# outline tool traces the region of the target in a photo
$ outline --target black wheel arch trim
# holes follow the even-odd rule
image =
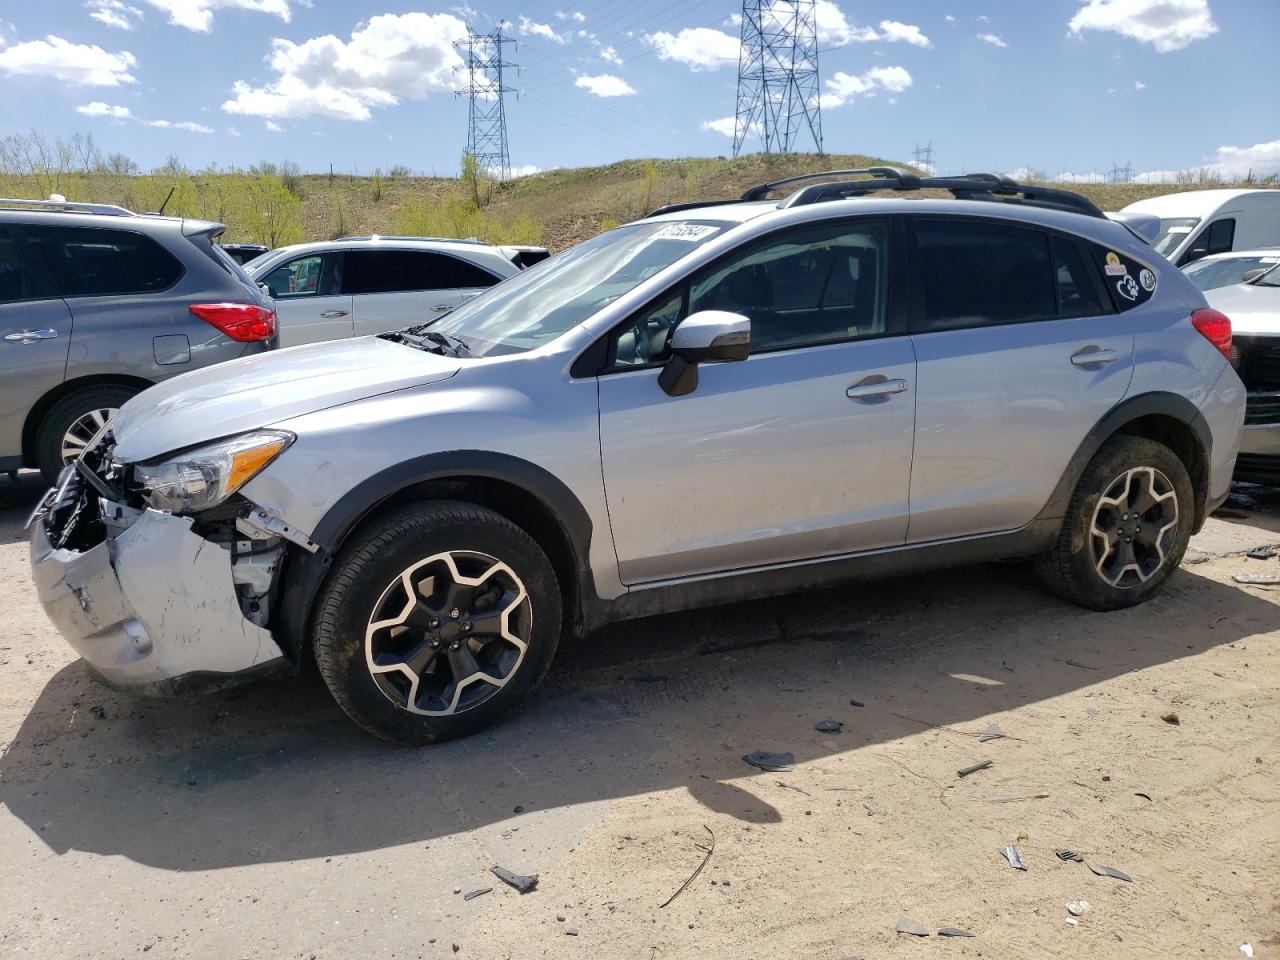
[[[1075,487],[1088,464],[1107,440],[1121,432],[1127,424],[1144,417],[1154,415],[1168,416],[1189,427],[1202,449],[1207,470],[1211,463],[1212,434],[1199,409],[1185,397],[1170,392],[1154,391],[1136,395],[1119,403],[1095,424],[1078,447],[1048,501],[1036,520],[1059,520],[1065,517]],[[1208,490],[1198,488],[1194,531],[1198,532],[1207,514],[1205,499]]]
[[[279,582],[282,586],[278,600],[278,616],[272,626],[273,637],[297,666],[303,658],[312,608],[334,557],[344,541],[363,519],[396,494],[423,483],[478,478],[510,483],[537,500],[558,523],[569,546],[578,580],[574,593],[581,606],[593,606],[598,600],[588,561],[593,527],[588,512],[568,486],[547,470],[521,458],[491,451],[463,450],[430,454],[406,460],[372,475],[343,495],[327,512],[309,536],[321,548],[313,553],[291,546]],[[576,610],[572,622],[580,620]]]

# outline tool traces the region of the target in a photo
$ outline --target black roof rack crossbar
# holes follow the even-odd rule
[[[738,203],[740,200],[728,199],[720,199],[718,200],[709,200],[675,203],[662,206],[652,211],[641,219],[645,219],[664,214],[676,212],[685,210]]]
[[[802,175],[765,183],[749,188],[742,194],[740,200],[747,202],[763,200],[767,198],[768,194],[777,188],[813,180],[835,177],[868,176],[886,178],[901,182],[910,182],[919,178],[894,167],[885,166],[865,167],[821,172]]]

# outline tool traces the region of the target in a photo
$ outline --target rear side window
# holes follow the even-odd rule
[[[28,262],[20,246],[4,227],[0,227],[0,303],[39,299],[51,295],[43,276],[37,267]]]
[[[139,294],[163,291],[171,287],[183,273],[183,264],[149,236],[126,230],[28,225],[23,228],[32,248],[51,275],[63,297]]]
[[[347,252],[346,257],[346,275],[343,292],[353,294],[364,294],[444,289],[459,287],[490,287],[498,280],[476,267],[446,255],[422,251],[364,250]]]
[[[1105,286],[1116,310],[1127,310],[1142,305],[1151,299],[1157,287],[1158,277],[1152,270],[1135,260],[1114,250],[1095,244],[1088,244],[1099,269],[1103,271]]]
[[[1059,301],[1059,315],[1063,317],[1074,317],[1091,316],[1111,311],[1102,308],[1092,273],[1094,268],[1088,263],[1082,242],[1055,234],[1051,239]]]
[[[911,272],[916,297],[914,330],[924,331],[1027,322],[1057,317],[1058,311],[1055,273],[1048,236],[1036,230],[1006,224],[977,221],[919,219],[915,222],[916,252]]]

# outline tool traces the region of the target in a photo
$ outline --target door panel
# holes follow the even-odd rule
[[[352,297],[343,295],[301,297],[294,299],[276,299],[275,304],[280,347],[287,347],[301,344],[346,338],[353,336]]]
[[[61,298],[34,301],[0,302],[0,459],[20,456],[22,427],[33,403],[64,380],[72,329],[72,316],[66,304]]]
[[[446,313],[477,294],[478,290],[442,289],[359,294],[354,296],[354,332],[357,336],[381,333],[427,322]]]
[[[698,389],[684,397],[668,397],[657,384],[657,368],[601,376],[599,380],[602,460],[611,523],[623,582],[635,583],[843,553],[903,543],[906,534],[914,413],[914,356],[907,336],[757,354],[742,362],[700,365]],[[870,379],[904,380],[904,391],[852,400],[846,392]]]

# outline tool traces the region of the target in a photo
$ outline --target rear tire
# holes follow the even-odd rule
[[[122,385],[101,385],[78,390],[56,402],[45,415],[37,431],[35,445],[36,463],[49,485],[55,482],[64,465],[76,457],[63,455],[79,452],[89,441],[100,425],[99,420],[104,420],[140,391],[136,388]]]
[[[1120,609],[1142,603],[1159,591],[1183,558],[1192,533],[1195,507],[1193,486],[1186,467],[1174,452],[1158,442],[1139,437],[1115,436],[1106,442],[1087,466],[1074,491],[1058,540],[1052,549],[1035,558],[1035,570],[1053,593],[1082,606],[1101,611]]]
[[[541,683],[554,655],[562,628],[561,593],[553,568],[542,549],[526,532],[492,510],[463,502],[438,501],[402,507],[374,521],[342,548],[319,595],[311,631],[318,670],[340,706],[357,724],[378,737],[403,745],[423,745],[471,733],[501,721],[521,706]]]

